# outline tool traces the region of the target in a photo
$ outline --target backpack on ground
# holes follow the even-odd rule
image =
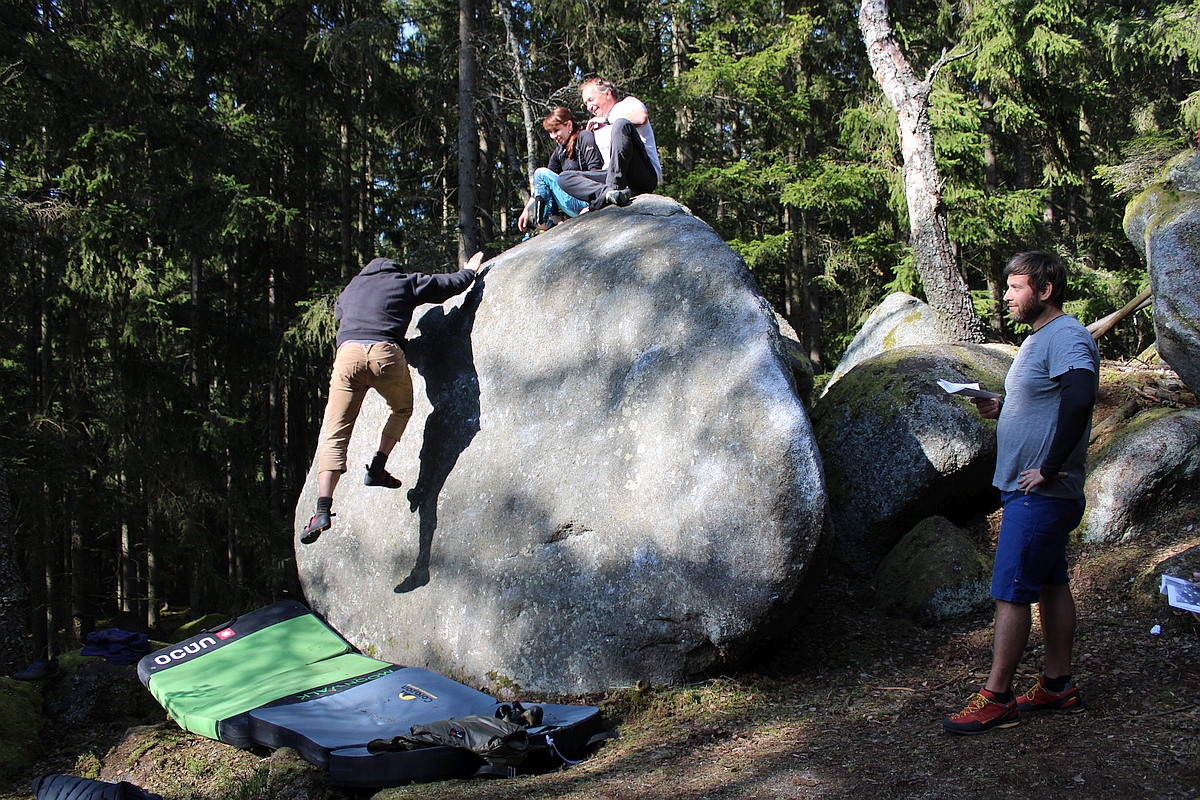
[[[450,746],[466,749],[476,754],[499,774],[510,773],[527,758],[530,750],[528,733],[524,724],[504,719],[479,715],[472,715],[457,719],[443,720],[412,726],[408,735],[374,740],[368,744],[368,750],[373,753],[437,746]]]

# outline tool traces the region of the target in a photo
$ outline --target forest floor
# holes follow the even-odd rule
[[[1019,726],[978,736],[954,736],[941,731],[941,718],[960,709],[989,671],[992,635],[990,612],[929,627],[886,616],[874,606],[871,583],[832,568],[810,578],[808,605],[796,625],[737,673],[684,687],[641,686],[566,701],[598,704],[621,738],[601,744],[583,763],[559,771],[504,780],[459,780],[381,790],[375,800],[441,800],[513,798],[1031,798],[1191,798],[1200,794],[1200,621],[1170,608],[1156,594],[1155,564],[1200,543],[1200,500],[1160,515],[1153,533],[1129,545],[1072,546],[1073,584],[1079,615],[1074,671],[1085,705],[1083,712],[1022,717]],[[370,792],[347,794],[331,789],[314,767],[306,790],[272,781],[270,759],[184,733],[167,721],[139,728],[142,744],[134,746],[124,727],[68,728],[52,720],[44,738],[53,745],[34,773],[53,771],[129,780],[173,800],[308,798],[326,800],[372,797]],[[1036,679],[1042,653],[1037,622],[1015,688],[1021,692]],[[0,800],[30,799],[28,775],[0,786]],[[1121,405],[1133,388],[1108,391],[1096,418]],[[982,539],[995,535],[995,513],[971,528]]]

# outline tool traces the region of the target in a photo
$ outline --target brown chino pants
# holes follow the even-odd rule
[[[331,375],[329,396],[325,413],[323,435],[318,451],[319,471],[345,472],[347,468],[347,453],[353,429],[367,391],[374,388],[385,399],[391,412],[382,429],[382,435],[399,441],[413,413],[413,385],[403,350],[395,343],[383,342],[366,345],[348,341],[338,348]]]

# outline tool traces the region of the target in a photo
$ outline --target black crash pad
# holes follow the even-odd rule
[[[286,601],[241,616],[226,624],[146,656],[139,662],[138,675],[182,728],[237,746],[293,747],[312,764],[329,770],[335,786],[376,787],[470,776],[485,763],[468,750],[454,747],[435,747],[371,754],[368,742],[409,734],[411,726],[473,715],[493,716],[502,705],[496,698],[429,670],[392,664],[356,654],[350,644],[298,602]],[[542,725],[527,729],[534,754],[521,770],[547,768],[581,756],[592,737],[602,733],[600,710],[593,706],[539,704],[543,710]]]

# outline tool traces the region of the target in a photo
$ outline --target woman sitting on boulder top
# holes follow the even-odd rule
[[[572,111],[565,106],[557,106],[543,120],[543,126],[557,145],[546,168],[538,168],[534,174],[531,197],[518,219],[518,228],[522,231],[532,228],[544,230],[562,221],[563,217],[576,217],[588,204],[573,197],[560,189],[557,175],[564,170],[598,170],[603,168],[603,160],[592,133],[575,121]]]

